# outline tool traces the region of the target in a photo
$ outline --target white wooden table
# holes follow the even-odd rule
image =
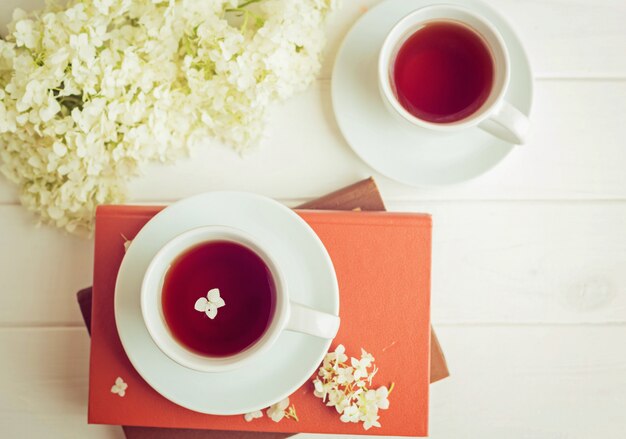
[[[532,116],[534,133],[529,145],[517,148],[497,169],[471,182],[450,188],[410,189],[378,176],[356,157],[337,130],[329,98],[329,74],[338,44],[350,26],[374,0],[347,0],[330,22],[326,62],[319,80],[308,90],[273,111],[270,139],[262,149],[245,160],[223,148],[197,151],[192,159],[170,167],[154,167],[131,186],[132,202],[165,202],[203,191],[226,188],[259,192],[293,205],[374,174],[391,209],[433,213],[434,225],[432,316],[450,365],[452,377],[431,387],[431,438],[626,438],[626,142],[626,2],[622,0],[492,0],[493,5],[509,18],[527,46],[536,78],[535,105]],[[49,227],[35,228],[34,218],[19,206],[15,189],[0,178],[0,436],[8,438],[123,438],[120,428],[86,425],[89,341],[73,293],[91,282],[93,242],[69,236]],[[14,7],[33,8],[44,0],[1,0],[0,21],[6,24]]]

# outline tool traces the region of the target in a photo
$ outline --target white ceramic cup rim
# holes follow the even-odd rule
[[[450,4],[437,4],[423,7],[413,11],[398,21],[392,28],[387,35],[380,50],[378,60],[378,80],[381,93],[386,102],[397,115],[414,125],[437,131],[455,131],[476,126],[489,117],[499,106],[503,101],[510,81],[510,63],[509,56],[505,41],[494,25],[485,18],[464,7]],[[456,21],[468,27],[481,36],[490,50],[494,64],[494,79],[491,92],[487,99],[479,109],[467,117],[455,122],[441,123],[427,121],[417,117],[404,108],[397,98],[392,82],[391,71],[397,52],[402,45],[418,28],[426,23],[436,21]],[[461,15],[464,19],[454,18]],[[477,30],[478,25],[483,28]]]
[[[141,309],[145,324],[152,339],[163,353],[182,366],[202,372],[220,372],[237,368],[249,362],[273,345],[286,325],[289,315],[289,298],[283,273],[268,252],[267,247],[260,240],[241,230],[230,226],[217,225],[199,227],[183,232],[166,243],[156,254],[151,261],[145,273],[141,288]],[[269,269],[275,282],[276,298],[274,313],[269,326],[261,338],[243,351],[229,357],[214,357],[204,356],[193,352],[180,344],[171,333],[163,315],[161,298],[163,281],[168,269],[173,261],[184,252],[200,244],[219,241],[230,241],[244,246],[255,252],[262,259]]]

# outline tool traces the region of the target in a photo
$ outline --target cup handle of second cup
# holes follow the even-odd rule
[[[514,144],[524,144],[529,132],[530,124],[527,116],[504,100],[491,116],[480,123],[479,127],[483,130],[501,139]]]
[[[290,316],[287,325],[285,329],[292,331],[304,333],[322,338],[331,339],[335,337],[338,331],[340,322],[340,317],[319,311],[300,304],[290,302]]]

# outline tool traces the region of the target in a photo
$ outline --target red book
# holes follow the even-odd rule
[[[113,304],[115,280],[124,252],[124,236],[131,239],[161,207],[105,206],[98,209],[96,227],[96,248],[92,318],[92,343],[90,367],[89,422],[123,425],[251,431],[427,436],[430,350],[430,328],[429,303],[431,224],[429,216],[415,214],[299,211],[301,215],[319,236],[329,252],[337,273],[340,291],[342,325],[333,345],[345,344],[348,355],[359,356],[361,347],[374,354],[379,371],[374,380],[375,387],[395,383],[388,410],[380,410],[382,427],[365,431],[361,424],[342,423],[334,409],[323,405],[320,400],[312,395],[312,383],[307,382],[289,398],[297,409],[300,421],[284,420],[277,424],[266,417],[247,423],[242,416],[211,416],[190,411],[165,399],[144,382],[129,362],[119,340],[114,322]],[[123,399],[110,391],[117,376],[122,376],[129,387]]]

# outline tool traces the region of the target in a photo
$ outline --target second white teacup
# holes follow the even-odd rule
[[[509,85],[511,72],[509,54],[504,40],[494,25],[485,18],[465,8],[453,5],[442,4],[424,7],[412,12],[400,20],[389,32],[379,53],[378,66],[379,87],[384,101],[392,113],[411,125],[437,132],[455,132],[476,126],[489,133],[510,143],[521,144],[526,140],[530,125],[527,117],[504,99]],[[488,78],[490,82],[490,88],[485,95],[482,103],[470,112],[457,120],[447,121],[428,120],[407,108],[401,101],[395,75],[396,61],[406,42],[431,24],[447,24],[465,27],[484,43],[492,62],[492,77]],[[445,88],[446,75],[433,78],[434,83]],[[437,65],[425,65],[421,67],[436,72]],[[458,71],[460,81],[463,74],[470,75],[477,73]],[[458,45],[459,41],[451,41],[450,45]],[[467,76],[467,81],[478,79]],[[441,37],[435,42],[441,46]],[[428,85],[416,83],[415,87]],[[450,50],[457,50],[456,46]],[[437,50],[430,48],[426,50]]]

